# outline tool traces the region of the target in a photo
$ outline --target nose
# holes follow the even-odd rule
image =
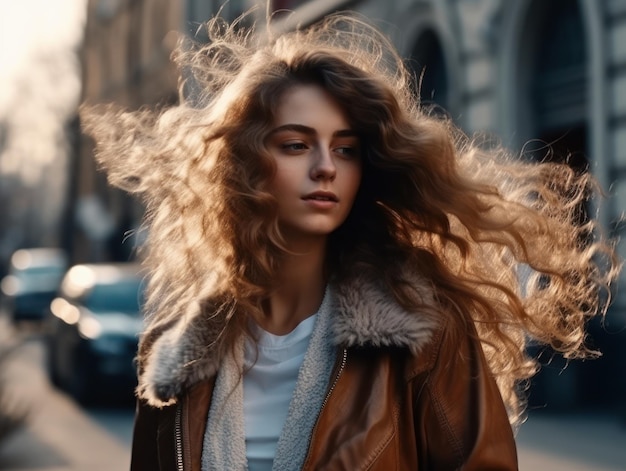
[[[311,178],[314,180],[334,180],[336,173],[336,168],[329,150],[324,148],[314,153],[310,173]]]

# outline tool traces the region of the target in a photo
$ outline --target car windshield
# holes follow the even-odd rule
[[[64,267],[60,266],[35,266],[20,270],[15,272],[19,276],[49,276],[58,277],[63,274]]]
[[[14,276],[20,281],[21,291],[56,291],[63,275],[63,268],[56,266],[36,266],[15,272]]]
[[[139,313],[141,302],[142,304],[141,284],[141,280],[132,279],[108,284],[96,284],[89,293],[84,301],[86,307],[91,310],[99,313],[110,312]]]

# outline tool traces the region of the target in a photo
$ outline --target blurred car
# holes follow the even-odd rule
[[[90,264],[76,265],[69,269],[62,282],[58,297],[52,300],[45,326],[48,351],[48,371],[52,382],[72,395],[77,400],[84,403],[116,398],[132,397],[136,379],[134,360],[138,343],[138,335],[142,327],[142,319],[140,313],[143,298],[142,281],[138,265],[131,263],[116,264]]]
[[[65,252],[60,249],[52,248],[32,248],[16,250],[11,257],[7,274],[0,282],[3,308],[14,321],[30,320],[41,321],[49,304],[56,294],[63,276],[67,268],[67,258]]]

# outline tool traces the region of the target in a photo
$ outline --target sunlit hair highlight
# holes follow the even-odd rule
[[[175,56],[181,75],[180,104],[161,111],[126,112],[110,107],[83,107],[84,129],[97,140],[97,157],[112,184],[145,196],[148,239],[144,256],[150,272],[146,311],[148,324],[140,346],[140,365],[158,334],[182,317],[203,314],[226,327],[213,348],[223,353],[246,328],[247,321],[274,287],[273,280],[285,251],[277,221],[276,204],[267,187],[275,168],[264,144],[282,94],[296,85],[315,84],[324,88],[344,108],[351,125],[359,133],[363,150],[363,181],[353,209],[344,225],[330,236],[328,268],[337,283],[363,270],[374,271],[401,305],[418,312],[424,307],[413,294],[406,272],[417,273],[432,287],[440,308],[438,312],[461,335],[476,331],[514,422],[519,422],[524,405],[519,386],[536,371],[536,363],[527,357],[525,346],[528,340],[546,344],[570,358],[586,356],[584,323],[592,316],[604,313],[610,297],[609,287],[619,268],[612,244],[604,241],[594,220],[580,221],[580,209],[598,193],[592,176],[555,163],[538,163],[510,156],[498,146],[486,146],[464,134],[448,120],[433,116],[422,108],[412,92],[412,76],[388,39],[364,21],[349,15],[335,15],[312,27],[280,35],[267,42],[240,23],[230,25],[217,18],[208,23],[209,44],[182,41]]]

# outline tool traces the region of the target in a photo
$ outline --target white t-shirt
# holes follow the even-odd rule
[[[271,471],[279,436],[287,416],[289,406],[297,380],[299,370],[304,358],[314,326],[316,314],[305,319],[289,334],[281,336],[272,334],[257,327],[258,342],[255,348],[253,341],[247,341],[245,347],[245,366],[254,365],[246,372],[243,378],[243,391],[246,452],[249,471]]]

